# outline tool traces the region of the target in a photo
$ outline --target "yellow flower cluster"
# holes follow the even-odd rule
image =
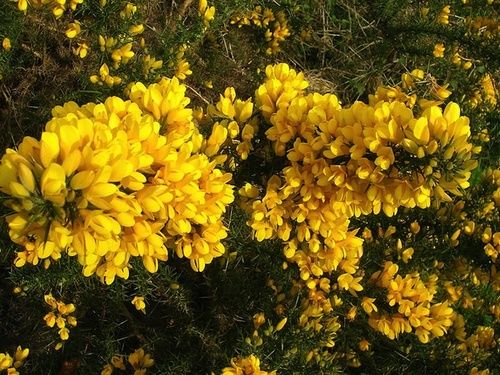
[[[184,56],[189,47],[185,44],[181,44],[176,51],[171,51],[175,58],[169,63],[170,68],[175,68],[175,72],[174,74],[176,78],[182,81],[192,74],[189,63]]]
[[[99,71],[99,75],[94,75],[90,76],[90,81],[95,84],[101,85],[105,84],[110,87],[121,84],[122,83],[122,79],[118,76],[112,76],[109,69],[108,65],[105,63],[100,67]]]
[[[488,39],[497,37],[500,33],[500,24],[498,20],[493,18],[479,16],[474,18],[468,17],[466,18],[467,24],[469,28],[469,32],[475,35],[479,35],[480,36]]]
[[[475,108],[479,107],[483,102],[487,105],[480,108],[485,111],[491,111],[496,107],[498,94],[495,85],[495,83],[491,75],[487,72],[481,79],[479,83],[480,89],[474,91],[473,97],[470,100],[471,106]]]
[[[22,347],[18,346],[15,352],[13,357],[8,353],[4,353],[0,352],[0,371],[7,370],[6,375],[17,375],[21,374],[16,370],[21,367],[24,363],[29,354],[29,348],[22,349]]]
[[[402,76],[402,88],[406,90],[412,90],[416,88],[416,83],[421,83],[424,79],[425,73],[423,70],[419,69],[414,69],[409,73],[403,73]]]
[[[267,43],[266,53],[270,55],[275,54],[280,51],[280,46],[291,34],[284,11],[280,11],[275,14],[270,8],[264,8],[259,5],[254,8],[249,14],[241,15],[236,14],[231,17],[230,23],[238,25],[240,27],[247,25],[251,25],[265,30],[265,39]]]
[[[47,326],[51,328],[55,326],[59,329],[58,333],[61,340],[65,341],[69,339],[69,327],[74,327],[77,325],[77,321],[75,317],[71,314],[75,312],[76,308],[75,308],[74,304],[66,304],[61,301],[56,300],[50,293],[44,296],[45,303],[49,305],[52,311],[46,314],[43,318]],[[56,344],[56,351],[62,347],[62,342]]]
[[[363,239],[356,236],[357,230],[349,230],[350,217],[383,212],[388,216],[396,215],[399,207],[429,207],[432,201],[452,201],[451,195],[460,195],[469,185],[470,172],[477,164],[472,159],[468,118],[460,116],[458,104],[449,103],[444,110],[440,106],[441,102],[420,101],[421,116],[416,117],[411,109],[417,101],[415,94],[407,95],[399,88],[379,88],[366,104],[359,102],[343,109],[333,94],[306,93],[307,82],[302,73],[298,73],[283,63],[266,68],[266,79],[256,92],[256,103],[262,115],[271,125],[265,133],[276,155],[286,157],[287,162],[280,173],[269,178],[263,193],[258,187],[247,183],[239,190],[244,206],[252,215],[248,222],[258,241],[277,237],[284,241],[284,253],[288,261],[298,265],[302,281],[296,288],[308,287],[306,297],[302,299],[299,324],[303,329],[327,334],[322,344],[311,352],[310,360],[331,348],[340,325],[332,311],[343,302],[332,290],[347,291],[355,296],[363,289],[362,282],[363,272],[359,268]],[[416,274],[400,277],[395,269],[392,279],[379,286],[389,290],[389,304],[403,310],[392,315],[379,315],[373,298],[364,301],[362,308],[373,314],[370,319],[372,327],[393,338],[404,332],[415,331],[421,342],[428,342],[431,336],[442,336],[451,325],[454,314],[447,302],[432,304],[437,278],[425,285]],[[407,90],[425,78],[423,70],[415,70],[402,78]],[[414,248],[404,248],[402,241],[397,240],[398,255],[405,263],[413,257]],[[346,313],[349,319],[354,320],[358,311],[354,307]],[[411,233],[419,233],[420,227],[416,221],[411,226]],[[332,288],[330,276],[334,271],[339,272]],[[396,230],[392,226],[383,236],[391,236]],[[359,362],[355,353],[351,353],[353,366]],[[260,337],[254,334],[250,341],[253,345]],[[362,233],[365,239],[371,238],[368,233]]]
[[[263,198],[253,201],[249,223],[258,241],[275,237],[285,241],[285,256],[299,267],[303,281],[339,269],[345,272],[338,280],[340,287],[354,293],[360,290],[359,277],[354,277],[362,250],[362,240],[356,236],[356,231],[348,231],[350,217],[382,212],[389,216],[396,214],[399,207],[430,207],[431,199],[451,201],[450,194],[461,195],[461,190],[469,186],[468,180],[476,162],[471,160],[472,146],[468,141],[470,134],[468,118],[461,117],[458,104],[449,103],[444,111],[437,105],[429,105],[418,118],[406,105],[383,92],[371,97],[369,105],[358,102],[347,108],[341,108],[337,98],[331,94],[305,93],[308,82],[284,63],[266,68],[267,80],[256,90],[256,101],[263,115],[272,123],[266,134],[278,156],[287,156],[288,162],[281,174],[269,178]]]
[[[226,146],[233,147],[242,160],[246,160],[253,147],[251,142],[258,130],[258,120],[253,115],[254,106],[250,98],[244,101],[237,98],[234,87],[228,87],[220,97],[218,102],[214,105],[208,105],[206,116],[202,121],[212,123],[212,135],[207,139],[206,146],[206,151],[209,155],[216,154],[222,148]]]
[[[143,70],[143,73],[146,78],[151,74],[152,74],[158,69],[162,68],[163,64],[163,60],[157,60],[153,57],[148,54],[142,57]]]
[[[379,287],[387,290],[387,304],[398,311],[391,313],[378,311],[374,298],[365,297],[362,302],[362,307],[369,317],[369,325],[391,339],[395,339],[402,333],[409,333],[414,331],[421,343],[428,343],[431,337],[442,337],[453,324],[454,312],[447,301],[439,303],[431,303],[436,293],[437,276],[431,276],[427,283],[422,282],[418,273],[408,274],[404,278],[398,275],[398,265],[391,262],[386,262],[382,271],[375,272],[370,278],[370,282]]]
[[[275,371],[265,371],[260,369],[260,360],[253,354],[249,356],[244,358],[233,358],[231,361],[231,367],[227,367],[223,369],[221,375],[275,375],[278,373]]]
[[[493,355],[494,355],[494,349],[497,345],[494,328],[480,325],[476,327],[475,331],[470,336],[466,337],[465,326],[465,321],[462,315],[457,314],[454,325],[455,335],[459,342],[453,346],[453,353],[462,359],[457,364],[457,368],[469,367],[471,363],[477,363],[478,360],[484,360]],[[474,371],[474,367],[470,372],[472,374],[489,374],[489,370],[484,370],[480,373],[475,366],[476,371]]]
[[[493,264],[498,264],[500,248],[500,233],[495,231],[500,205],[500,170],[493,170],[489,168],[483,172],[480,184],[462,200],[457,201],[453,206],[440,208],[437,212],[438,217],[449,222],[450,233],[444,235],[444,239],[449,239],[450,245],[455,247],[459,245],[461,236],[472,237],[478,244],[482,243],[483,248],[486,255],[491,258]],[[470,200],[470,197],[475,195],[479,186],[481,196],[475,198],[473,204]]]
[[[214,6],[212,6],[208,7],[207,0],[199,0],[199,2],[198,11],[202,18],[205,25],[206,26],[214,19],[216,10]]]
[[[451,12],[451,9],[450,5],[447,5],[442,8],[437,17],[437,22],[440,24],[445,25],[449,24],[449,16]]]
[[[128,362],[132,367],[134,371],[133,375],[144,375],[147,373],[147,369],[152,367],[155,362],[151,355],[146,353],[143,348],[139,348],[132,353],[128,356]],[[102,371],[101,370],[101,375],[111,375],[115,368],[123,371],[127,370],[126,364],[124,360],[124,356],[120,355],[116,355],[111,358],[111,363],[105,365]]]
[[[283,317],[273,326],[270,319],[266,319],[265,314],[263,312],[254,314],[252,319],[254,326],[254,330],[251,336],[245,338],[245,342],[249,345],[256,347],[263,345],[263,339],[261,334],[262,332],[265,336],[269,336],[283,330],[286,325],[288,321],[288,317]],[[282,316],[285,311],[283,305],[276,305],[275,311],[278,316]],[[283,293],[278,297],[278,301],[281,298],[285,299],[286,295]],[[268,323],[267,326],[261,330],[261,328],[267,320]],[[268,281],[268,285],[273,284],[273,282],[271,279]]]
[[[216,156],[200,133],[192,118],[192,110],[186,107],[190,101],[185,95],[186,88],[175,79],[165,79],[148,87],[138,82],[130,88],[130,101],[111,96],[102,104],[89,103],[81,107],[72,102],[53,109],[53,119],[48,122],[40,141],[27,136],[16,150],[8,149],[0,163],[0,191],[10,196],[4,203],[16,213],[7,217],[10,238],[25,249],[18,254],[15,264],[20,267],[26,263],[37,264],[41,258],[47,267],[51,260],[59,259],[63,251],[78,258],[86,277],[95,273],[108,285],[117,277],[128,278],[130,257],[140,257],[148,272],[157,272],[159,261],[167,261],[167,247],[174,248],[178,256],[190,259],[192,268],[201,272],[214,257],[221,256],[225,250],[221,240],[227,236],[227,230],[221,220],[227,206],[233,201],[232,186],[228,184],[232,176],[216,167],[226,158]]]
[[[18,9],[26,14],[27,12],[28,6],[35,8],[47,7],[53,14],[56,18],[60,18],[67,9],[71,9],[74,12],[79,4],[83,4],[84,0],[10,0],[18,3]]]

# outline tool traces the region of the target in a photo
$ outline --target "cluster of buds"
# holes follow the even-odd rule
[[[44,316],[44,320],[47,326],[51,328],[57,326],[58,330],[58,334],[61,340],[65,341],[69,339],[69,327],[74,327],[77,325],[77,321],[73,314],[76,309],[74,304],[66,304],[61,301],[56,300],[50,293],[44,296],[45,303],[51,307],[51,311]],[[62,347],[62,342],[59,342],[56,346],[56,351]]]
[[[262,8],[261,6],[257,6],[250,12],[244,15],[236,14],[231,17],[231,24],[235,24],[239,27],[247,25],[256,27],[264,30],[264,36],[267,43],[266,53],[270,55],[275,54],[280,51],[280,46],[291,34],[284,11],[280,11],[275,14],[270,8]]]

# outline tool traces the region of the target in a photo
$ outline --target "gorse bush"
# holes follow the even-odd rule
[[[0,168],[1,229],[0,259],[0,373],[15,374],[318,374],[351,373],[360,374],[421,373],[495,374],[498,370],[500,303],[499,251],[500,172],[498,168],[497,53],[490,45],[498,41],[497,1],[420,2],[388,1],[271,2],[267,1],[174,2],[105,0],[39,1],[15,0],[0,6],[0,65],[1,117],[5,130]]]
[[[111,97],[101,104],[89,104],[81,107],[71,102],[53,110],[54,117],[48,124],[39,141],[27,137],[19,146],[19,152],[9,149],[0,167],[2,175],[1,191],[17,199],[5,203],[17,213],[6,218],[11,239],[25,248],[18,256],[15,262],[19,267],[28,262],[36,265],[42,259],[47,268],[51,260],[59,260],[63,251],[78,258],[86,277],[95,273],[109,285],[117,277],[128,278],[128,263],[131,256],[141,256],[146,270],[156,273],[159,260],[167,260],[166,243],[175,244],[178,256],[190,258],[193,269],[200,271],[215,257],[224,254],[224,247],[219,241],[228,235],[221,219],[227,205],[233,201],[232,187],[227,183],[232,177],[216,168],[217,160],[210,160],[204,150],[212,153],[193,124],[191,110],[184,107],[190,100],[184,97],[185,88],[174,78],[146,87],[140,83],[131,87],[130,94],[134,101],[124,101],[116,97]]]

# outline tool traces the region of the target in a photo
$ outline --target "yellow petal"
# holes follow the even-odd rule
[[[144,257],[143,255],[143,263],[146,270],[152,273],[153,273],[157,272],[158,268],[158,263],[157,259],[150,256],[145,255]]]
[[[50,241],[46,241],[45,243],[41,244],[40,245],[37,250],[37,254],[40,259],[44,259],[50,257],[55,249],[55,245],[54,242]]]
[[[450,124],[456,121],[460,116],[460,108],[458,104],[453,102],[449,102],[444,111],[444,116],[448,122],[448,124]]]
[[[69,176],[75,172],[78,168],[80,164],[82,157],[81,153],[79,150],[75,150],[72,152],[66,157],[64,159],[62,166],[65,171],[66,176]]]
[[[18,166],[18,175],[21,182],[25,188],[31,192],[34,192],[35,190],[36,185],[32,170],[29,167],[22,163],[21,162]]]
[[[19,198],[27,198],[30,196],[30,192],[21,184],[17,182],[12,181],[9,185],[10,193],[12,195]]]
[[[413,132],[415,137],[419,142],[421,144],[426,144],[429,142],[430,132],[429,130],[427,118],[423,117],[420,117],[415,123],[413,128]]]
[[[40,145],[40,158],[43,166],[47,168],[51,162],[53,162],[59,155],[60,150],[59,141],[57,134],[48,132],[43,132],[42,135]]]
[[[93,171],[83,171],[74,175],[71,180],[70,185],[72,189],[76,190],[80,190],[85,189],[90,186],[93,182],[95,176],[95,172]]]

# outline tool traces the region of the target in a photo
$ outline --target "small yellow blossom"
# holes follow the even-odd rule
[[[135,36],[140,34],[144,32],[144,25],[142,24],[138,24],[130,26],[128,31],[130,35]]]
[[[153,358],[152,358],[150,354],[145,353],[144,349],[143,348],[139,348],[129,355],[128,360],[128,361],[132,366],[135,370],[143,370],[152,367],[155,363]]]
[[[443,43],[437,43],[434,47],[433,55],[438,58],[442,58],[444,57],[445,47]]]
[[[135,307],[138,311],[143,311],[141,312],[145,313],[146,305],[144,299],[144,297],[140,296],[134,296],[134,297],[131,302]]]
[[[275,328],[276,331],[278,331],[282,330],[287,322],[287,317],[286,317],[282,319],[278,323]]]
[[[9,38],[5,37],[2,42],[2,48],[7,52],[9,52],[11,49],[11,42]]]
[[[78,43],[77,47],[75,49],[73,46],[73,53],[83,59],[84,58],[88,55],[88,50],[89,52],[90,48],[87,43]]]
[[[366,339],[362,339],[358,344],[359,349],[362,351],[368,351],[370,348],[371,344]]]
[[[68,38],[71,39],[75,38],[79,33],[80,35],[81,29],[80,23],[79,21],[75,21],[75,22],[69,24],[68,27],[68,28],[65,33]]]
[[[192,72],[190,69],[190,65],[188,61],[184,59],[183,59],[178,62],[176,70],[175,75],[179,80],[185,80],[188,76],[192,74]]]

